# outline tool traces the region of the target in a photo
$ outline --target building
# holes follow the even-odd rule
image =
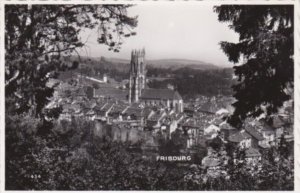
[[[187,136],[188,136],[187,143],[187,147],[189,148],[197,144],[199,140],[199,136],[203,136],[204,130],[203,132],[203,128],[201,128],[201,124],[202,125],[198,120],[194,119],[187,119],[182,125],[182,129]]]
[[[222,138],[227,141],[229,136],[233,135],[233,134],[238,132],[238,129],[234,127],[233,127],[228,123],[224,122],[219,125],[219,126],[221,130],[220,131]]]
[[[256,148],[260,147],[259,146],[259,144],[261,144],[264,139],[263,135],[259,132],[258,133],[257,128],[254,128],[256,127],[252,125],[248,123],[249,124],[245,124],[245,128],[244,128],[247,133],[251,136],[251,147]]]
[[[210,126],[204,128],[204,135],[211,139],[215,138],[218,134],[220,132],[220,128],[217,126],[213,124],[208,125]]]
[[[146,78],[145,77],[146,72],[145,69],[145,51],[144,49],[142,50],[133,50],[131,54],[130,72],[129,85],[129,93],[128,97],[129,103],[136,102],[138,102],[141,95],[142,89],[146,88],[145,87]]]
[[[251,139],[252,139],[250,134],[249,134],[244,130],[242,130],[238,132],[233,134],[228,137],[228,141],[235,144],[240,148],[246,148],[246,149],[251,147]]]
[[[178,92],[173,90],[167,89],[143,89],[140,97],[140,101],[147,106],[157,106],[166,107],[170,110],[174,110],[177,112],[183,112],[183,102],[182,98]]]
[[[256,164],[260,159],[261,161],[261,154],[258,149],[250,147],[251,148],[246,149],[245,152],[245,156],[247,163],[254,164]]]
[[[146,89],[146,78],[145,49],[141,50],[133,50],[131,54],[130,72],[129,83],[129,90],[128,99],[129,103],[142,102],[146,106],[156,106],[164,108],[166,107],[170,110],[174,109],[177,112],[183,112],[183,102],[182,98],[178,92],[172,89]]]

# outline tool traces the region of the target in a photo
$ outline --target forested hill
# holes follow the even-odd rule
[[[201,61],[196,60],[180,59],[161,59],[157,60],[146,60],[146,63],[148,67],[162,68],[167,69],[165,68],[169,68],[173,70],[185,67],[189,67],[190,68],[204,70],[212,69],[216,69],[220,68],[213,64]],[[107,58],[101,57],[100,61],[105,61],[110,63],[119,64],[129,64],[130,62],[130,60],[115,58]]]
[[[166,88],[170,85],[173,85],[180,93],[184,97],[190,98],[199,95],[231,95],[232,93],[231,87],[233,83],[232,77],[233,73],[232,68],[221,68],[208,64],[204,64],[200,65],[199,61],[185,60],[157,60],[154,66],[148,64],[152,61],[147,61],[147,74],[146,74],[148,81],[147,85],[152,88]],[[94,58],[89,58],[81,57],[78,67],[75,71],[79,72],[88,76],[96,77],[99,76],[101,77],[104,73],[117,81],[121,81],[129,78],[129,60],[118,59]],[[72,58],[65,58],[65,63],[73,63],[74,61],[78,61],[78,58],[74,57]],[[69,77],[65,73],[62,77]]]
[[[198,96],[196,95],[207,95],[205,96],[222,95],[231,96],[233,93],[231,88],[234,83],[233,76],[233,69],[231,68],[218,69],[202,70],[193,69],[188,67],[184,67],[176,70],[171,71],[167,69],[149,68],[147,73],[149,81],[148,86],[152,88],[165,88],[169,85],[173,85],[178,92],[185,98],[193,98]],[[168,78],[161,78],[166,77]]]

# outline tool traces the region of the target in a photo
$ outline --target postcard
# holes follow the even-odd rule
[[[1,191],[111,191],[135,191],[297,191],[297,132],[295,128],[295,118],[297,91],[297,52],[299,55],[297,2],[293,1],[35,1],[6,1],[1,2],[1,66]]]

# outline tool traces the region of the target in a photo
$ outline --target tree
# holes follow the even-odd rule
[[[46,84],[50,78],[56,77],[58,72],[61,68],[66,66],[61,60],[61,56],[70,54],[76,52],[76,49],[85,46],[79,36],[81,30],[85,28],[98,30],[98,43],[108,46],[110,50],[118,52],[123,42],[124,38],[136,34],[131,30],[137,26],[137,18],[127,16],[127,10],[130,5],[6,5],[5,8],[5,72],[6,106],[10,106],[10,114],[29,113],[37,117],[43,117],[43,109],[52,95],[53,91],[53,87],[47,87]]]
[[[245,118],[250,117],[257,117],[264,113],[266,114],[268,119],[274,113],[284,104],[282,103],[292,97],[286,91],[287,88],[293,88],[293,71],[294,37],[293,33],[294,29],[294,7],[291,5],[261,5],[257,6],[249,5],[223,5],[214,8],[218,15],[219,22],[229,22],[232,30],[239,34],[239,43],[223,42],[220,43],[222,49],[228,57],[230,62],[242,64],[234,67],[234,71],[238,78],[238,83],[232,87],[235,92],[234,97],[238,100],[232,105],[236,108],[233,114],[228,121],[235,126],[240,126]]]

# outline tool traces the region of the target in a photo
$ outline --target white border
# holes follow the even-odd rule
[[[5,192],[5,170],[4,166],[5,162],[5,104],[4,98],[5,98],[4,90],[5,91],[4,65],[5,61],[4,56],[5,49],[4,48],[4,5],[7,4],[153,4],[157,5],[164,4],[184,4],[207,5],[234,4],[255,4],[259,5],[264,4],[270,4],[279,5],[290,4],[294,5],[294,13],[295,25],[294,36],[295,40],[294,49],[294,72],[294,96],[295,107],[294,128],[294,145],[295,153],[294,190],[288,192],[296,192],[300,191],[300,176],[299,172],[300,160],[300,131],[296,129],[300,122],[300,117],[298,118],[300,107],[298,104],[298,99],[300,96],[299,83],[300,79],[299,68],[300,63],[298,57],[300,53],[300,44],[299,46],[300,34],[299,26],[300,18],[300,9],[299,4],[300,0],[234,0],[206,0],[202,1],[190,0],[186,1],[182,0],[173,0],[175,1],[163,0],[158,1],[150,0],[145,1],[133,0],[60,0],[0,0],[0,71],[0,192]],[[200,191],[203,192],[221,192],[219,191]],[[254,192],[252,191],[236,191],[239,192]],[[67,193],[75,191],[63,191]],[[100,191],[103,192],[113,192],[111,191]],[[34,191],[37,192],[46,192],[44,191]],[[140,191],[130,191],[133,192],[142,192]],[[182,192],[190,192],[188,191],[179,191]],[[264,192],[270,192],[272,191],[262,191]],[[12,191],[15,192],[22,192],[20,191]],[[154,191],[146,191],[149,192],[156,192]],[[258,192],[263,192],[261,191],[255,191]]]

